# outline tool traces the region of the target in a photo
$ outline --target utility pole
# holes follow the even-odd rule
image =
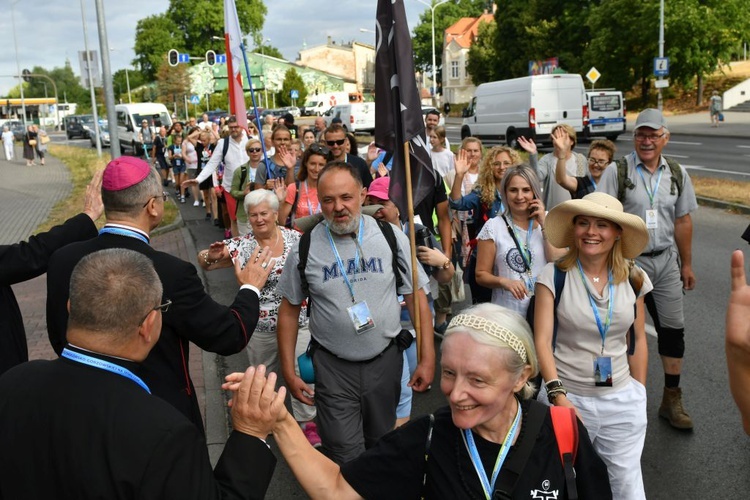
[[[91,54],[89,50],[87,34],[87,25],[85,15],[85,9],[84,0],[80,0],[83,27],[84,43],[84,58],[86,61],[86,66],[89,85],[92,108],[92,112],[94,120],[95,144],[96,142],[97,154],[100,159],[103,153],[102,152],[98,119],[98,114],[93,77],[91,70]]]
[[[116,114],[112,78],[110,64],[108,40],[104,12],[104,8],[102,0],[95,0],[100,47],[102,62],[103,84],[103,88],[107,113],[108,121],[112,130],[116,131]],[[119,138],[116,132],[110,134],[110,153],[112,159],[121,156],[121,152]]]
[[[664,57],[664,0],[660,0],[660,13],[659,36],[659,57],[662,58]],[[664,110],[663,109],[663,104],[662,89],[660,86],[658,89],[658,96],[657,106],[660,111]],[[658,77],[660,81],[663,77]]]

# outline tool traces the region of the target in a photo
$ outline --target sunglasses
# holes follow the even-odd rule
[[[326,140],[327,145],[331,147],[335,145],[341,146],[342,145],[345,143],[347,139],[341,139],[339,140]]]
[[[247,151],[249,153],[257,153],[262,151],[262,149],[260,148],[248,148]]]
[[[328,156],[330,153],[330,149],[324,146],[322,146],[318,144],[311,144],[308,148],[312,153],[319,154],[323,156]]]

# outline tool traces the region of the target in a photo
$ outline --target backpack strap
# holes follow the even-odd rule
[[[428,431],[425,444],[422,487],[421,489],[420,500],[424,500],[426,497],[426,492],[428,476],[428,465],[431,445],[435,421],[435,417],[433,413],[429,415]]]
[[[392,267],[394,271],[396,279],[396,285],[397,289],[402,287],[404,283],[402,274],[406,273],[406,269],[398,262],[398,247],[393,225],[379,219],[375,219],[392,252]],[[415,283],[413,287],[417,287]],[[417,293],[415,289],[413,293]]]
[[[294,200],[288,217],[286,222],[285,220],[285,227],[289,228],[291,229],[293,225],[294,217],[298,203],[299,198],[300,194],[300,181],[296,179],[295,184],[296,188]]]
[[[554,285],[555,289],[554,306],[554,316],[553,329],[552,348],[553,352],[555,351],[558,328],[557,308],[560,301],[562,289],[564,288],[567,272],[560,270],[555,264],[554,269]]]
[[[631,287],[634,292],[636,298],[636,302],[634,304],[634,321],[631,325],[629,329],[629,338],[630,340],[628,345],[627,354],[632,356],[635,352],[635,344],[636,340],[635,335],[635,320],[637,317],[637,302],[638,296],[640,292],[640,287],[636,287],[632,279],[629,276],[629,283]]]
[[[523,421],[524,428],[513,450],[500,471],[493,494],[493,499],[511,499],[515,486],[523,471],[535,445],[537,437],[545,420],[547,413],[547,406],[534,400],[530,400],[526,415]]]
[[[574,409],[566,407],[556,406],[550,406],[550,414],[559,452],[565,475],[567,498],[570,500],[577,500],[578,497],[574,465],[576,457],[579,439],[577,418]]]
[[[224,138],[223,146],[222,151],[222,155],[221,162],[224,163],[225,161],[226,156],[228,152],[229,146],[230,137],[229,136]]]
[[[300,283],[303,294],[308,300],[308,314],[311,303],[309,292],[309,284],[306,278],[306,274],[305,270],[309,252],[310,245],[311,233],[315,226],[313,228],[303,233],[299,240],[298,251],[298,255],[299,259],[297,267],[300,277]]]
[[[676,190],[677,197],[681,196],[684,180],[683,172],[678,162],[671,157],[663,156],[670,170],[671,174],[671,179],[670,194],[674,195]]]

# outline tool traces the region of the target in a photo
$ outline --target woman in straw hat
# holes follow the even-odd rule
[[[449,403],[431,415],[418,418],[388,434],[354,460],[339,466],[310,446],[283,404],[273,405],[269,410],[278,417],[273,437],[296,477],[311,498],[368,499],[396,498],[401,499],[568,498],[564,473],[548,408],[529,397],[535,390],[528,380],[537,373],[537,362],[530,329],[524,318],[506,308],[487,303],[474,306],[453,317],[444,335],[441,360],[441,389]],[[574,466],[578,498],[604,500],[612,498],[605,464],[596,454],[582,424],[578,421],[579,439]],[[241,373],[227,376],[225,389],[236,390]],[[528,452],[525,464],[518,457]]]
[[[588,430],[594,447],[607,465],[614,499],[645,499],[640,463],[646,430],[646,395],[647,347],[645,333],[644,295],[653,288],[645,272],[627,260],[637,257],[648,242],[647,230],[642,218],[624,212],[618,199],[597,191],[579,200],[566,201],[551,210],[546,217],[546,234],[550,243],[558,247],[568,247],[568,253],[557,262],[548,264],[539,276],[536,287],[536,302],[534,322],[535,341],[545,388],[538,397],[555,405],[575,408]]]

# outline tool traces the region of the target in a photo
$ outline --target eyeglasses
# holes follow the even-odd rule
[[[505,168],[512,166],[512,162],[504,162],[496,161],[491,163],[491,166],[494,168],[507,167]]]
[[[345,143],[347,139],[341,139],[339,140],[326,140],[327,145],[331,147],[335,145],[341,146],[342,145]]]
[[[319,154],[323,156],[328,156],[330,153],[330,149],[324,146],[322,146],[318,144],[312,144],[307,148],[313,153]],[[330,141],[333,142],[335,141]]]
[[[596,165],[600,167],[606,167],[610,162],[609,160],[601,159],[598,160],[592,157],[593,158],[588,158],[588,161],[589,165]]]
[[[160,197],[162,198],[164,202],[166,202],[168,198],[168,193],[164,191],[159,195],[156,195],[151,197],[143,204],[142,208],[145,208],[151,200],[156,199]]]
[[[248,148],[247,151],[249,153],[257,153],[262,151],[262,149],[260,148]]]
[[[158,305],[152,308],[140,322],[139,325],[143,324],[143,323],[151,312],[152,311],[160,310],[163,313],[167,312],[172,302],[172,301],[168,299],[163,303]]]
[[[229,125],[228,127],[230,130],[234,129],[238,129],[241,127],[237,125]]]
[[[666,135],[666,132],[659,134],[649,134],[635,133],[634,137],[636,141],[641,142],[647,141],[654,142],[658,141]]]

